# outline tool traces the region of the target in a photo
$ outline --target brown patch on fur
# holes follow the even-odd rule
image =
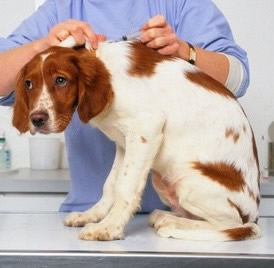
[[[259,208],[260,202],[260,196],[257,196],[256,199],[256,203]]]
[[[187,79],[196,84],[208,90],[221,95],[227,97],[231,98],[236,99],[232,92],[228,90],[225,86],[213,78],[206,74],[200,71],[196,71],[198,72],[187,72],[185,75]]]
[[[143,143],[147,143],[147,141],[142,135],[141,137],[141,142]]]
[[[235,240],[244,240],[249,238],[254,235],[253,229],[250,227],[238,227],[240,228],[227,229],[222,231],[230,238],[228,239]]]
[[[155,50],[151,48],[148,47],[142,43],[138,41],[136,42],[130,43],[131,49],[132,51],[130,57],[129,55],[130,61],[130,67],[128,71],[128,74],[132,76],[144,77],[150,77],[155,74],[155,69],[158,63],[165,61],[171,61],[177,58],[174,58],[176,57],[162,55]]]
[[[256,161],[258,173],[257,180],[258,187],[260,190],[260,174],[259,161],[257,149],[255,138],[254,133],[252,129],[251,127],[252,134],[252,138],[253,154]]]
[[[13,126],[17,128],[21,133],[25,133],[29,130],[30,112],[32,108],[35,104],[38,98],[41,91],[33,90],[36,88],[41,89],[43,82],[41,74],[41,56],[35,56],[30,63],[26,64],[19,73],[17,78],[17,82],[15,92],[16,97],[15,102],[13,107],[14,109],[12,122]],[[25,80],[31,80],[33,84],[33,89],[25,89]]]
[[[226,138],[232,137],[234,141],[235,145],[236,144],[240,136],[241,135],[231,128],[227,128],[225,134]]]
[[[104,64],[100,59],[89,54],[89,51],[81,55],[78,61],[78,65],[80,77],[79,79],[80,83],[79,88],[78,111],[80,119],[85,123],[100,113],[105,109],[110,106],[112,102],[114,97],[114,93],[112,89],[111,82],[111,76]]]
[[[243,191],[243,188],[245,184],[242,172],[234,167],[233,164],[228,164],[223,162],[213,163],[208,163],[194,162],[193,164],[193,168],[199,170],[202,174],[203,175],[216,182],[232,191],[238,192]]]
[[[259,169],[259,162],[257,148],[254,135],[253,130],[252,131],[252,140],[253,150],[253,154],[257,164],[257,165]]]
[[[54,122],[57,127],[54,131],[59,132],[63,131],[69,123],[76,108],[77,108],[80,119],[85,123],[111,105],[114,95],[111,85],[111,78],[110,74],[107,70],[102,61],[92,55],[85,49],[75,50],[70,48],[52,47],[51,48],[37,55],[24,67],[20,73],[16,89],[17,98],[14,107],[14,113],[13,122],[14,126],[22,132],[28,131],[29,118],[29,114],[32,110],[36,101],[42,90],[43,83],[45,83],[48,92],[53,102],[53,109],[56,116],[56,122]],[[66,86],[61,87],[56,86],[55,81],[58,76],[66,77],[67,82]],[[29,90],[25,89],[24,83],[26,79],[30,79],[33,83],[33,88]],[[42,64],[41,60],[41,55],[49,54]]]
[[[249,215],[244,215],[244,214],[240,208],[233,202],[228,198],[229,199],[227,199],[231,207],[236,209],[239,214],[240,218],[242,219],[242,223],[246,223],[249,222]]]

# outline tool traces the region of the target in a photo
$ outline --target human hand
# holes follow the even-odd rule
[[[187,58],[186,52],[188,48],[188,46],[186,42],[182,40],[179,40],[177,36],[172,28],[167,21],[164,16],[158,15],[148,20],[148,21],[141,29],[141,35],[140,40],[144,43],[149,47],[156,49],[159,53],[163,55],[167,55],[178,56],[182,58]]]
[[[51,29],[48,35],[45,39],[45,41],[48,47],[54,46],[59,44],[69,36],[73,36],[74,39],[77,45],[83,45],[88,39],[95,50],[98,46],[98,42],[101,41],[105,41],[106,37],[103,35],[98,34],[94,33],[93,29],[87,23],[77,20],[71,19],[59,24],[58,24],[52,28]]]

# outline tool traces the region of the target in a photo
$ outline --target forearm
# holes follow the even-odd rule
[[[48,45],[45,39],[40,39],[42,40],[35,41],[19,47],[15,48],[3,53],[0,53],[0,74],[1,72],[0,81],[0,96],[5,96],[9,94],[15,87],[17,74],[26,63],[32,59],[35,55],[44,50],[48,48]]]
[[[197,47],[195,47],[196,53],[196,60],[195,65],[205,73],[212,77],[216,80],[220,82],[225,85],[226,82],[228,77],[229,69],[229,62],[226,56],[222,54],[205,50]],[[188,44],[184,41],[180,41],[179,44],[180,43],[178,52],[178,56],[183,59],[187,61],[189,58],[189,48]]]

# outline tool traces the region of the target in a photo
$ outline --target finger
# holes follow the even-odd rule
[[[157,50],[160,54],[164,55],[168,55],[177,56],[178,54],[179,46],[180,45],[176,42]]]
[[[84,44],[86,40],[85,36],[83,32],[79,27],[76,31],[72,31],[71,34],[73,37],[76,43],[76,44],[80,45],[83,45]]]
[[[156,38],[161,37],[167,37],[173,40],[177,39],[177,37],[172,28],[168,25],[164,26],[166,27],[159,28],[157,27],[151,28],[142,32],[141,37],[141,41],[145,43],[151,41]]]
[[[96,34],[97,38],[97,39],[99,42],[102,41],[106,41],[106,36],[102,34]]]
[[[72,34],[79,31],[79,29],[82,31],[85,38],[89,40],[92,46],[92,47],[96,49],[98,45],[98,40],[96,35],[92,29],[89,25],[90,24],[80,21],[71,19],[71,20],[66,21],[65,25],[66,29],[70,31],[71,33]],[[81,40],[83,39],[81,38],[80,38]],[[79,33],[78,36],[79,38]]]
[[[175,34],[174,36],[173,34],[171,35],[161,36],[154,39],[146,44],[148,47],[156,49],[165,47],[177,42],[177,38]]]
[[[85,24],[82,24],[81,28],[83,31],[83,32],[88,40],[89,40],[91,44],[94,49],[97,49],[98,45],[98,40],[97,36],[92,29],[88,24],[84,23]]]
[[[140,38],[143,43],[145,43],[149,42],[156,38],[164,35],[165,34],[165,30],[161,28],[153,28],[149,29],[145,31],[143,31],[140,37]]]
[[[158,16],[153,17],[150,19],[149,19],[147,23],[143,25],[144,26],[140,29],[144,30],[154,27],[163,27],[167,25],[168,24],[164,16],[160,15],[156,15]]]
[[[56,33],[55,35],[58,40],[61,41],[65,40],[70,34],[70,32],[68,30],[64,29],[61,30],[57,32]]]
[[[49,47],[50,46],[56,46],[60,44],[60,40],[55,36],[52,36],[48,37],[49,42],[48,40]]]

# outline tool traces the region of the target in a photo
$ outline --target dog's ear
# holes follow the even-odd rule
[[[15,96],[15,102],[13,106],[13,117],[12,122],[13,126],[17,128],[20,132],[20,133],[24,133],[28,131],[29,129],[29,107],[28,98],[25,87],[25,81],[24,81],[26,70],[26,66],[19,72],[16,85]]]
[[[109,73],[101,60],[87,51],[79,53],[78,61],[77,65],[79,70],[79,83],[78,104],[78,108],[77,108],[80,120],[85,123],[86,123],[101,112],[110,104],[113,98],[113,93],[111,85],[111,77]]]

